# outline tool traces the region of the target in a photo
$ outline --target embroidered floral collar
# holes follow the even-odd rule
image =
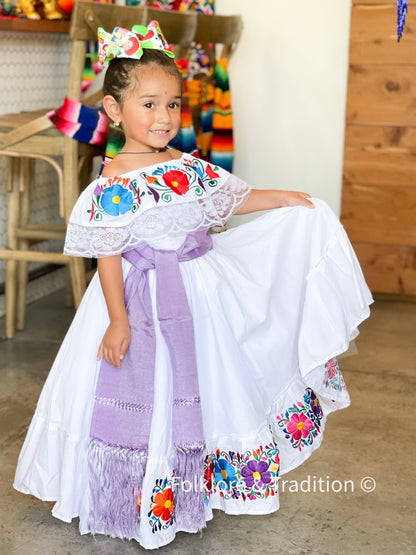
[[[187,200],[194,200],[205,196],[218,187],[224,178],[224,170],[193,157],[182,157],[182,158],[131,172],[118,176],[98,179],[92,192],[91,205],[87,211],[89,215],[89,221],[101,222],[104,218],[120,216],[130,213],[134,214],[142,208],[153,207],[160,204],[168,205],[179,201],[180,197],[187,196]]]

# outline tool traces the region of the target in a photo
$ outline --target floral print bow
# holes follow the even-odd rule
[[[160,50],[170,57],[174,58],[174,54],[162,33],[158,21],[151,21],[148,26],[136,25],[130,31],[121,27],[115,27],[112,33],[108,33],[101,27],[98,28],[98,58],[101,65],[115,58],[125,58],[140,59],[143,54],[143,49],[149,49]]]

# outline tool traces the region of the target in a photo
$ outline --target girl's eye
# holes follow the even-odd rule
[[[180,108],[180,103],[177,102],[173,102],[169,104],[169,108],[172,109]]]
[[[144,107],[148,108],[152,108],[153,107],[153,103],[149,102],[145,104]]]

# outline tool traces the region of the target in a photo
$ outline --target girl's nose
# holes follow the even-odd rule
[[[170,117],[168,109],[166,108],[161,107],[158,111],[157,116],[157,120],[162,123],[164,122],[168,122],[170,121]]]

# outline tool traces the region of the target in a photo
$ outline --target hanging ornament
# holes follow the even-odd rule
[[[402,35],[404,24],[405,24],[406,14],[408,10],[408,5],[407,0],[397,0],[397,33],[398,41],[399,43],[402,36]]]

